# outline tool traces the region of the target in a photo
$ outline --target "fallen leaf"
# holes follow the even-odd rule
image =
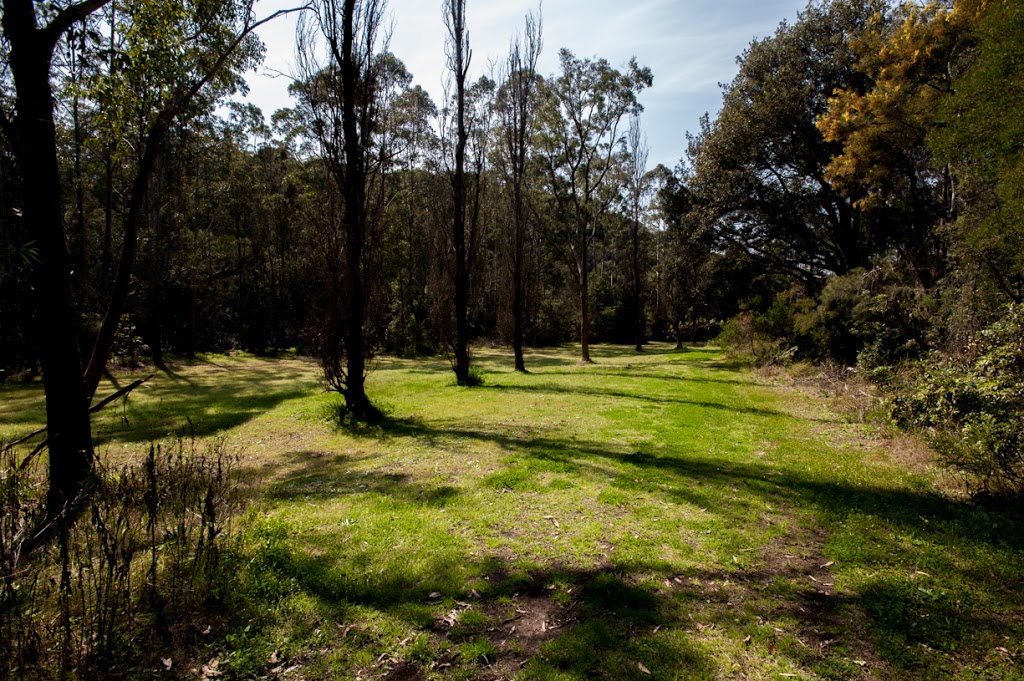
[[[744,643],[750,643],[751,641],[752,640],[750,635],[747,635],[743,640]]]
[[[638,662],[637,665],[639,670],[643,673],[649,675],[651,674],[650,670],[646,668],[643,664]]]
[[[833,564],[834,566],[834,561],[830,561],[820,566],[822,568],[827,568],[832,566]]]
[[[868,663],[866,661],[860,660],[854,660],[854,663],[862,667],[866,667]]]
[[[172,659],[168,658],[161,658],[161,662],[165,668],[165,669],[170,670],[172,667],[172,663],[173,665]]]
[[[279,660],[279,651],[275,650],[270,654],[268,662],[271,664],[276,664]]]

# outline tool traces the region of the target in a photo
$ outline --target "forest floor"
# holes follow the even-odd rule
[[[216,356],[176,364],[94,419],[99,448],[115,458],[140,456],[149,441],[186,428],[200,438],[220,438],[241,456],[240,472],[252,500],[250,513],[238,523],[252,557],[237,583],[248,601],[248,622],[222,621],[195,660],[217,659],[218,674],[243,678],[300,679],[737,679],[995,679],[1024,678],[1024,524],[1019,514],[978,506],[963,498],[924,447],[835,413],[819,393],[755,373],[708,349],[653,345],[641,355],[619,346],[595,346],[593,364],[580,366],[571,347],[529,353],[527,375],[512,372],[509,352],[481,349],[475,354],[485,382],[477,388],[458,388],[444,359],[381,359],[370,379],[368,392],[388,417],[376,426],[339,422],[339,398],[319,390],[315,364],[307,359]],[[0,387],[0,437],[13,438],[43,424],[39,387]]]

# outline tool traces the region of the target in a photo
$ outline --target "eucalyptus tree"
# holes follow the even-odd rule
[[[642,352],[645,341],[646,316],[644,310],[644,297],[643,282],[645,271],[641,246],[644,233],[643,221],[645,216],[646,204],[651,187],[651,178],[646,168],[649,155],[649,148],[638,117],[632,115],[623,145],[626,186],[625,191],[626,204],[629,221],[629,240],[631,299],[630,303],[636,352]]]
[[[387,175],[398,157],[394,129],[389,120],[397,98],[412,81],[401,62],[387,52],[388,36],[382,33],[386,0],[317,0],[300,25],[298,50],[304,78],[298,90],[325,168],[340,196],[340,205],[330,200],[319,242],[324,289],[317,311],[321,318],[314,322],[315,345],[326,385],[344,395],[348,410],[358,419],[369,420],[381,417],[378,409],[371,404],[365,390],[367,363],[380,336],[383,287],[378,279],[382,269],[384,211],[388,198]]]
[[[466,0],[445,0],[443,5],[444,21],[447,30],[446,47],[448,101],[440,123],[442,161],[451,186],[451,219],[442,221],[447,243],[442,263],[450,275],[451,295],[450,323],[442,322],[442,332],[451,350],[453,369],[458,385],[469,386],[475,382],[470,370],[469,337],[469,301],[471,280],[482,235],[482,213],[486,152],[492,121],[492,104],[495,85],[486,75],[473,84],[468,80],[472,60],[466,16]],[[442,311],[448,307],[447,301],[439,301]]]
[[[653,77],[649,68],[639,66],[633,58],[622,72],[612,68],[605,59],[580,59],[564,48],[560,53],[561,73],[546,84],[541,119],[543,130],[541,146],[548,190],[556,203],[560,228],[567,250],[567,258],[578,287],[580,312],[581,361],[590,362],[589,345],[590,325],[588,280],[591,263],[589,251],[596,235],[599,221],[619,194],[608,182],[618,161],[616,152],[623,140],[622,119],[643,111],[636,96],[653,83]]]
[[[498,123],[498,164],[503,176],[506,196],[509,204],[508,231],[505,237],[510,284],[508,295],[511,321],[515,371],[525,372],[524,349],[527,319],[528,252],[531,217],[529,174],[538,107],[540,77],[537,71],[537,64],[543,47],[541,18],[528,13],[525,20],[524,31],[513,38],[503,69],[504,73],[495,101]]]
[[[123,53],[160,88],[153,89],[154,105],[148,110],[140,140],[143,152],[132,184],[117,275],[88,363],[83,367],[77,306],[73,294],[64,207],[65,180],[60,167],[55,110],[58,106],[53,85],[55,52],[72,30],[112,0],[38,3],[27,0],[3,0],[1,22],[5,44],[4,59],[14,87],[13,111],[0,108],[0,127],[9,140],[22,174],[21,218],[38,245],[38,257],[33,267],[35,284],[35,317],[46,399],[49,460],[48,516],[53,520],[76,500],[91,476],[94,456],[88,408],[109,356],[126,301],[147,190],[166,133],[172,120],[214,81],[230,71],[252,65],[263,53],[252,31],[267,20],[290,10],[280,11],[263,20],[255,20],[252,1],[220,0],[213,2],[162,3],[151,0],[130,0],[124,4],[133,33]]]

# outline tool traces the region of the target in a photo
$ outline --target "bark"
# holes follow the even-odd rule
[[[465,30],[465,6],[463,0],[455,0],[452,10],[452,25],[455,75],[457,120],[453,190],[454,207],[453,242],[455,262],[454,286],[455,336],[455,371],[457,383],[464,386],[470,384],[470,364],[468,350],[468,269],[466,259],[466,214],[465,155],[468,138],[466,123],[466,61],[464,36]]]
[[[580,322],[581,350],[581,363],[591,363],[589,348],[589,295],[588,270],[589,264],[588,259],[588,239],[584,238],[583,247],[579,250],[577,264],[581,311]]]
[[[369,140],[360,140],[357,118],[357,89],[360,85],[359,71],[354,54],[354,19],[357,0],[345,0],[343,11],[341,63],[342,81],[342,119],[346,165],[344,191],[345,200],[344,225],[346,236],[347,311],[346,318],[346,374],[345,397],[348,408],[357,419],[365,420],[379,416],[379,411],[372,406],[365,392],[366,358],[367,349],[364,328],[366,317],[366,294],[363,276],[363,264],[366,245],[366,170],[363,144]],[[363,73],[364,88],[371,88],[365,82],[369,75]],[[368,101],[363,106],[371,106]]]
[[[71,281],[71,266],[62,211],[61,183],[54,117],[54,101],[50,81],[50,69],[56,38],[49,27],[41,29],[36,24],[34,4],[29,0],[6,0],[4,4],[3,29],[10,45],[9,62],[16,92],[15,148],[23,173],[23,217],[33,231],[39,247],[39,263],[34,267],[37,331],[42,366],[49,438],[49,484],[46,513],[50,520],[60,517],[79,497],[91,474],[94,456],[86,392],[83,385],[77,314],[73,301]]]

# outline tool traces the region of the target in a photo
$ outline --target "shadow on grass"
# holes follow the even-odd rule
[[[598,376],[621,379],[634,379],[638,381],[645,381],[650,380],[674,384],[697,383],[711,383],[729,385],[754,386],[761,384],[752,380],[747,380],[698,376],[684,374],[680,375],[653,373],[642,367],[638,371],[632,368],[625,368],[610,370],[605,370],[592,368],[586,369],[585,376]],[[543,376],[556,375],[563,375],[577,377],[581,375],[580,370],[575,372],[565,371],[544,371]]]
[[[800,623],[796,640],[816,639],[819,648],[802,652],[795,642],[790,653],[804,666],[825,677],[854,678],[863,671],[849,659],[872,659],[890,670],[891,678],[932,678],[956,673],[956,663],[977,661],[1007,636],[1016,641],[1022,607],[1024,532],[1020,518],[920,490],[850,482],[824,473],[816,475],[757,462],[743,463],[710,459],[676,450],[651,453],[590,441],[540,436],[517,436],[464,428],[435,427],[415,420],[391,420],[363,433],[372,438],[413,438],[430,447],[452,439],[490,442],[509,454],[506,468],[483,479],[480,485],[513,493],[543,494],[545,475],[553,473],[653,495],[665,502],[697,507],[721,518],[723,527],[744,530],[769,508],[813,510],[830,533],[841,534],[847,526],[863,526],[852,533],[855,549],[834,547],[857,580],[842,593],[819,591],[830,575],[808,582],[824,565],[825,535],[814,548],[814,556],[796,572],[787,571],[770,553],[764,556],[765,568],[682,575],[683,583],[733,579],[744,588],[719,606],[699,587],[679,589],[674,582],[671,596],[643,583],[644,575],[665,570],[665,565],[620,562],[599,573],[567,573],[566,581],[581,588],[579,615],[538,646],[525,670],[529,679],[565,673],[571,678],[587,678],[595,672],[593,651],[615,670],[613,678],[636,678],[637,660],[669,659],[693,679],[715,674],[684,620],[688,602],[721,618],[719,626],[738,640],[757,632],[754,621],[787,615]],[[419,600],[436,591],[467,601],[470,583],[486,598],[474,576],[522,569],[515,564],[470,566],[458,550],[411,575],[390,567],[368,580],[331,576],[336,598],[396,612],[420,613]],[[369,493],[419,507],[454,508],[480,491],[424,484],[406,475],[353,473],[343,457],[327,463],[314,457],[275,492],[281,499]],[[305,557],[295,574],[333,574],[331,566],[346,556]],[[643,607],[610,609],[590,584],[607,582],[620,591],[612,600],[643,602]],[[328,592],[314,580],[305,586],[322,597]],[[732,624],[736,604],[742,604],[742,621]],[[684,635],[671,634],[683,621]],[[668,627],[659,636],[653,628]]]
[[[288,501],[333,498],[354,494],[374,494],[389,497],[397,501],[431,507],[441,508],[453,502],[460,494],[459,488],[451,485],[430,485],[419,483],[406,474],[371,472],[358,472],[350,470],[351,464],[358,460],[350,457],[339,457],[318,451],[302,451],[289,454],[294,466],[287,478],[271,487],[267,492],[267,499]]]
[[[695,623],[679,616],[679,601],[614,566],[588,570],[525,566],[497,558],[470,560],[458,553],[432,556],[426,570],[414,575],[388,564],[373,563],[370,577],[364,579],[359,572],[338,567],[339,555],[330,551],[316,555],[303,551],[277,552],[271,569],[318,603],[328,617],[343,622],[353,617],[353,609],[372,609],[403,622],[431,640],[429,653],[419,652],[410,669],[446,668],[457,678],[492,678],[506,670],[522,673],[517,678],[716,679],[717,666],[692,635]],[[482,660],[467,659],[464,650],[481,641],[488,641],[490,653]],[[380,640],[361,631],[366,638],[355,644],[372,648]],[[424,678],[414,675],[399,678]]]
[[[549,383],[521,385],[484,384],[481,388],[489,390],[496,390],[512,392],[529,392],[550,393],[574,395],[587,395],[597,397],[613,397],[630,400],[635,400],[658,404],[672,404],[694,406],[709,409],[730,411],[739,414],[747,414],[788,418],[794,418],[790,415],[775,410],[737,405],[733,405],[697,400],[689,400],[680,398],[657,396],[645,393],[632,393],[624,391],[580,386],[565,386]]]
[[[198,364],[206,370],[188,377],[170,372],[142,387],[140,396],[130,395],[127,401],[113,404],[94,418],[95,440],[98,446],[117,440],[132,443],[145,442],[181,432],[203,437],[231,429],[261,415],[285,401],[308,396],[318,389],[308,369],[289,360],[261,359],[258,364],[238,367],[222,366],[207,361]]]
[[[278,558],[274,568],[296,584],[302,593],[315,598],[337,622],[352,618],[351,607],[380,611],[443,643],[419,664],[452,666],[451,645],[488,639],[496,652],[487,662],[488,670],[523,669],[522,678],[700,679],[721,677],[714,655],[732,647],[748,650],[744,658],[749,665],[779,665],[778,672],[802,669],[825,678],[860,678],[865,664],[880,670],[885,678],[950,678],[958,669],[953,657],[925,655],[934,650],[973,657],[972,646],[1002,640],[1003,633],[1014,633],[1003,615],[943,598],[922,598],[919,588],[892,577],[874,580],[859,591],[840,594],[828,588],[828,575],[816,554],[793,568],[778,561],[754,570],[667,570],[662,564],[612,563],[590,569],[534,564],[502,557],[471,558],[461,548],[429,552],[413,571],[403,559],[379,559],[347,551],[344,527],[318,536],[312,543],[327,551],[293,550]],[[477,611],[476,625],[461,624],[466,611]],[[410,480],[387,481],[388,492]]]

